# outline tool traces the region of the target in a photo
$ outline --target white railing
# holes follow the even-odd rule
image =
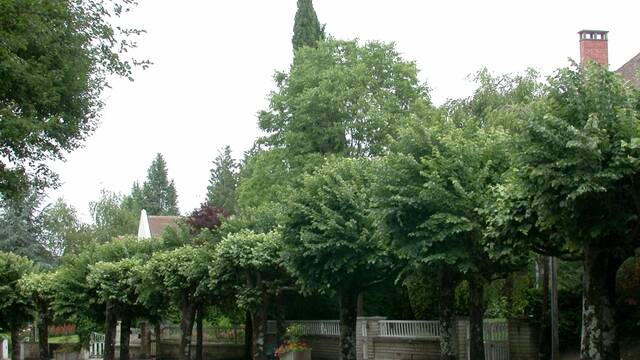
[[[302,327],[303,335],[315,335],[340,336],[340,325],[338,320],[320,320],[318,321],[292,321],[284,323],[288,326],[292,324],[300,325]]]
[[[89,355],[90,359],[103,358],[104,353],[105,341],[105,334],[95,333],[95,332],[91,334],[89,348]]]
[[[295,320],[293,321],[285,321],[285,327],[292,325],[297,325],[301,327],[302,335],[311,336],[315,335],[328,336],[340,336],[340,325],[338,320]],[[267,323],[267,334],[276,334],[276,321],[270,319]]]
[[[440,336],[440,328],[439,321],[411,321],[389,320],[382,320],[378,322],[380,327],[380,335],[384,337],[411,337],[432,338],[436,338]]]

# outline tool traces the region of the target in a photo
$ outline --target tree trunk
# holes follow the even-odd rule
[[[156,322],[154,325],[155,347],[155,358],[158,360],[162,359],[161,353],[162,345],[162,325],[161,321]]]
[[[204,311],[205,313],[205,305],[200,305],[197,311],[196,318],[196,351],[195,360],[203,360],[203,321],[205,316]]]
[[[541,323],[539,343],[539,351],[543,359],[544,358],[549,358],[551,353],[550,334],[551,329],[549,319],[549,262],[547,256],[540,256],[538,259],[538,266],[542,283],[542,293],[541,316],[540,323]]]
[[[149,324],[146,320],[140,323],[140,344],[141,352],[140,354],[142,358],[146,359],[150,358],[150,337]]]
[[[179,360],[190,360],[191,354],[191,341],[194,322],[195,315],[197,306],[192,303],[188,303],[182,306],[181,311],[181,320],[180,324],[181,334],[180,351]]]
[[[251,360],[252,358],[253,331],[252,318],[251,313],[247,311],[245,315],[244,337],[245,353],[245,360]]]
[[[253,339],[252,348],[253,360],[267,360],[265,348],[266,335],[267,313],[267,306],[266,295],[263,295],[263,300],[259,307],[256,311],[252,312],[252,318],[253,332],[252,330]]]
[[[483,327],[484,303],[484,284],[479,280],[469,280],[470,300],[470,313],[469,324],[470,328],[469,345],[469,360],[484,360],[485,358],[484,350]]]
[[[454,314],[455,294],[455,283],[453,278],[447,270],[440,270],[438,282],[439,284],[438,290],[439,310],[439,320],[441,325],[440,348],[440,360],[455,360],[456,356],[455,341],[455,333],[456,323]]]
[[[39,356],[40,360],[48,360],[50,359],[48,339],[49,315],[49,306],[48,302],[40,300],[41,301],[37,301],[39,319],[38,320],[38,332],[39,352]]]
[[[357,301],[357,316],[359,317],[363,317],[365,316],[364,309],[364,292],[362,291],[358,294]]]
[[[20,349],[19,328],[14,326],[11,330],[11,360],[20,360]]]
[[[593,247],[587,247],[584,253],[583,298],[583,316],[581,347],[581,360],[619,360],[620,356],[618,335],[615,320],[615,303],[616,299],[615,288],[616,273],[622,261],[618,259],[610,252],[597,249]]]
[[[130,360],[130,354],[129,350],[130,346],[130,340],[132,320],[129,316],[123,316],[121,320],[120,329],[120,355],[119,360]]]
[[[105,327],[104,360],[115,360],[115,339],[116,335],[117,319],[112,303],[108,301],[106,305],[105,316]]]
[[[280,346],[284,340],[284,335],[286,331],[285,321],[286,317],[285,310],[284,298],[284,294],[281,290],[276,296],[276,346]]]
[[[359,291],[352,289],[344,289],[338,292],[339,299],[340,317],[340,338],[339,340],[340,354],[339,360],[356,360],[356,338],[357,316],[357,302]]]

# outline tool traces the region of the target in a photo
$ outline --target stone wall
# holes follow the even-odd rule
[[[203,346],[203,358],[209,360],[239,360],[244,358],[244,345],[240,344],[219,344],[205,343]],[[157,358],[164,360],[177,360],[179,357],[179,342],[171,341],[164,341],[161,345]],[[147,357],[142,355],[141,348],[139,344],[131,344],[130,349],[131,359],[142,359]],[[191,349],[192,358],[195,358],[195,344],[192,344]],[[119,359],[119,346],[116,346],[116,359]]]

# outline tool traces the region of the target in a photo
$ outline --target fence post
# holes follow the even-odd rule
[[[6,339],[2,339],[1,341],[0,339],[0,359],[7,359],[9,358],[8,351],[8,342]]]
[[[386,317],[357,317],[356,339],[357,359],[360,360],[371,360],[375,359],[374,337],[379,336],[380,334],[380,327],[378,322],[381,320],[386,320]]]

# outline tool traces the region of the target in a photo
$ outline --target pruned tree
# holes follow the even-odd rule
[[[57,290],[57,281],[55,272],[32,272],[22,277],[18,283],[18,287],[24,296],[29,299],[36,314],[36,322],[38,330],[39,356],[39,360],[50,360],[51,356],[49,349],[48,332],[49,334],[49,325],[53,317],[51,306]]]
[[[289,276],[283,266],[281,258],[282,244],[278,233],[272,232],[264,235],[246,230],[226,236],[216,247],[211,268],[211,280],[210,287],[221,294],[230,294],[235,297],[237,306],[243,311],[250,312],[253,338],[252,343],[252,358],[256,360],[262,360],[267,358],[265,345],[266,339],[267,310],[270,302],[277,293],[286,285],[290,285],[291,281]]]
[[[33,311],[32,304],[29,297],[24,294],[20,289],[18,285],[19,281],[28,274],[35,270],[33,262],[25,257],[6,252],[0,252],[0,328],[10,332],[12,345],[11,360],[20,360],[20,347],[16,345],[19,343],[19,331],[32,319]]]
[[[618,76],[595,64],[585,66],[560,69],[549,78],[543,100],[534,103],[522,115],[518,123],[511,152],[514,156],[514,167],[503,183],[496,187],[497,200],[490,209],[492,221],[489,234],[497,244],[509,246],[514,252],[529,249],[556,256],[576,255],[582,258],[584,269],[584,290],[581,360],[618,359],[620,355],[617,328],[615,318],[615,279],[618,268],[640,245],[640,190],[638,182],[640,171],[640,131],[637,98]]]
[[[134,237],[121,237],[101,245],[94,245],[77,254],[66,256],[63,263],[57,270],[56,294],[52,304],[53,310],[57,317],[65,319],[76,324],[82,342],[87,343],[92,331],[105,331],[107,337],[105,341],[105,355],[111,357],[115,355],[115,333],[114,320],[117,314],[113,311],[108,311],[106,302],[98,295],[99,287],[97,283],[87,281],[92,266],[100,262],[115,262],[129,258],[136,258],[145,259],[155,252],[162,250],[164,243],[156,239],[140,240]]]
[[[411,123],[402,130],[390,148],[390,153],[381,163],[375,194],[380,227],[392,249],[408,262],[409,270],[418,274],[431,273],[438,297],[440,320],[442,324],[441,359],[455,359],[454,337],[455,329],[453,306],[456,286],[463,280],[468,281],[470,293],[470,359],[484,359],[483,338],[484,288],[490,281],[524,265],[528,252],[493,251],[485,246],[484,231],[491,219],[482,209],[494,201],[491,187],[499,183],[510,167],[508,136],[506,130],[517,114],[516,108],[536,99],[538,87],[535,72],[515,77],[505,76],[495,77],[484,70],[478,74],[479,86],[472,97],[447,103],[442,109],[432,110],[429,116]]]
[[[211,260],[211,251],[206,247],[196,247],[187,245],[170,251],[155,253],[145,265],[142,270],[143,274],[138,289],[141,301],[147,304],[158,301],[158,297],[175,305],[179,309],[181,319],[180,323],[181,335],[179,360],[189,360],[191,355],[190,347],[193,327],[197,310],[202,303],[206,303],[211,292],[208,287],[209,279],[209,264]]]
[[[130,356],[129,349],[132,323],[137,318],[153,318],[153,307],[149,308],[143,305],[138,299],[137,284],[140,277],[139,272],[143,262],[138,256],[115,261],[101,261],[90,266],[87,278],[87,285],[95,290],[96,297],[92,300],[105,306],[105,342],[115,340],[116,321],[120,320],[120,349],[119,360],[129,360]],[[105,360],[113,359],[112,349],[105,348]]]
[[[373,207],[371,189],[373,174],[368,160],[342,159],[327,163],[315,173],[304,178],[303,186],[293,195],[282,230],[285,246],[283,253],[285,263],[304,292],[333,293],[337,295],[340,311],[340,360],[356,360],[356,328],[358,295],[367,288],[393,275],[395,266],[393,258],[378,239],[371,211]]]

